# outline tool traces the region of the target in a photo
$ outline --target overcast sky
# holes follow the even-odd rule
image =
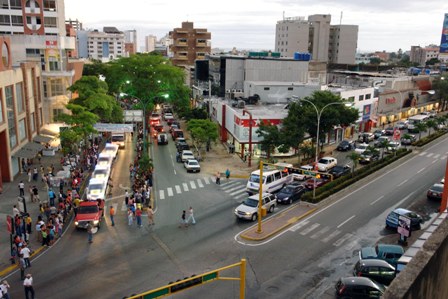
[[[358,51],[397,51],[400,47],[403,51],[410,50],[411,45],[425,46],[431,44],[440,44],[444,14],[448,12],[448,0],[427,0],[423,1],[413,0],[233,0],[215,1],[181,0],[65,0],[65,11],[66,19],[77,19],[83,23],[84,28],[102,30],[103,26],[114,26],[121,30],[136,29],[138,38],[138,51],[144,46],[144,35],[155,35],[159,39],[173,29],[180,27],[183,21],[194,22],[194,28],[206,28],[211,34],[212,48],[236,49],[274,50],[276,23],[284,17],[308,16],[314,14],[331,14],[331,24],[350,24],[359,26],[358,41]]]

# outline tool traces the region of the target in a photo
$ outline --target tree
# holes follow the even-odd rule
[[[218,137],[218,128],[215,122],[205,119],[193,119],[187,122],[187,128],[191,135],[194,144],[197,148],[199,152],[202,148],[205,143],[208,151],[211,142],[215,142]]]
[[[258,136],[262,138],[260,142],[261,146],[261,150],[266,152],[267,156],[269,160],[272,152],[273,153],[276,147],[279,146],[282,138],[278,127],[269,123],[268,124],[260,123],[260,125],[256,132]]]
[[[431,128],[435,130],[437,130],[438,124],[436,120],[431,119],[426,122],[426,125],[429,131],[428,134],[431,135]]]
[[[94,76],[98,77],[105,74],[107,65],[103,64],[100,60],[93,60],[89,63],[84,64],[83,68],[83,72],[82,75],[85,76]]]
[[[403,135],[402,138],[404,140],[412,140],[412,135],[411,135],[407,133]],[[405,145],[405,148],[407,148],[407,143],[403,144]]]
[[[348,158],[353,162],[352,171],[352,177],[354,176],[354,172],[355,170],[358,165],[359,161],[361,157],[362,156],[358,153],[353,151],[351,153],[347,155],[347,159]]]
[[[438,58],[432,58],[427,61],[426,62],[426,66],[433,65],[434,65],[441,62],[440,61]]]
[[[415,125],[415,126],[419,133],[419,141],[421,138],[421,133],[426,131],[427,129],[427,124],[424,122],[420,122]]]
[[[446,110],[448,98],[448,73],[443,73],[442,76],[435,78],[435,79],[432,84],[433,89],[435,90],[437,95],[439,99],[439,106],[437,110],[442,111]]]
[[[377,57],[374,57],[370,58],[370,64],[373,65],[379,65],[381,63],[381,59]]]
[[[387,148],[388,146],[389,148],[390,140],[385,138],[380,142],[381,149],[382,147],[381,159],[385,158],[384,157],[384,154]]]
[[[207,119],[208,115],[207,116],[207,111],[203,108],[192,108],[194,109],[189,109],[183,112],[182,117],[183,117],[188,120],[193,119]]]

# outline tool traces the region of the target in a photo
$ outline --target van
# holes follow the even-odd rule
[[[119,146],[119,148],[125,148],[125,133],[123,132],[112,132],[111,137],[111,143]]]
[[[429,118],[429,116],[427,115],[418,114],[420,115],[415,115],[408,118],[408,132],[413,133],[418,133],[419,131],[417,127],[415,126],[419,123],[427,121]]]
[[[96,200],[100,199],[104,200],[106,198],[108,181],[107,179],[89,179],[89,184],[86,191],[87,196],[87,200]]]
[[[284,172],[277,169],[269,170],[263,171],[262,186],[262,191],[272,193],[280,189],[287,184],[291,183],[293,180],[293,176],[288,172]],[[259,192],[260,182],[260,170],[254,170],[251,174],[247,183],[246,190],[250,196],[251,195]]]
[[[107,153],[100,153],[97,160],[97,165],[103,165],[112,167],[111,166],[113,162],[114,158],[112,155],[111,155]]]
[[[380,259],[384,260],[393,266],[396,266],[399,258],[404,254],[404,250],[402,246],[398,245],[379,244],[374,247],[364,247],[360,250],[359,255],[359,259]]]

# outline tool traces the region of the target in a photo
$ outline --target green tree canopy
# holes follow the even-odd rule
[[[218,129],[217,124],[207,119],[193,119],[187,122],[187,128],[191,135],[194,144],[200,151],[204,144],[208,144],[217,140],[218,136]]]
[[[433,89],[436,91],[436,94],[439,99],[439,111],[444,111],[442,110],[446,109],[448,98],[448,73],[443,73],[442,76],[435,78],[435,79],[432,84]]]
[[[104,75],[106,71],[107,65],[102,63],[100,60],[93,60],[83,65],[83,76],[92,76],[99,77],[100,75]]]
[[[267,153],[268,160],[275,149],[275,148],[281,146],[282,144],[282,135],[278,127],[269,123],[268,124],[260,123],[259,127],[256,131],[257,135],[262,137],[263,138],[260,142],[261,146],[261,149]]]

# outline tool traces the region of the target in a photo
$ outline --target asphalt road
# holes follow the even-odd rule
[[[33,262],[32,270],[37,298],[117,298],[155,288],[173,281],[235,263],[242,258],[247,258],[246,298],[332,298],[334,282],[341,276],[349,274],[356,260],[358,249],[362,246],[374,244],[384,232],[384,219],[389,211],[398,206],[404,207],[425,197],[426,189],[443,176],[447,152],[446,143],[448,138],[444,137],[422,151],[395,163],[372,178],[366,179],[344,191],[326,207],[295,225],[276,238],[260,244],[247,244],[237,238],[238,233],[253,224],[248,222],[236,221],[232,211],[244,197],[245,181],[231,180],[218,186],[205,174],[187,174],[181,163],[175,163],[174,145],[171,138],[168,145],[163,146],[153,145],[155,174],[156,225],[152,227],[129,227],[126,220],[123,193],[129,182],[128,166],[134,154],[129,146],[120,151],[113,175],[114,186],[112,197],[107,204],[117,206],[116,226],[103,225],[94,238],[93,244],[87,244],[87,233],[69,228],[63,238]],[[239,286],[237,281],[221,281],[202,286],[174,296],[172,298],[212,297],[217,298],[238,298]],[[186,228],[178,228],[181,212],[193,205],[197,224]],[[12,298],[22,297],[24,292],[17,272],[9,280]],[[238,270],[223,272],[223,276],[238,275]]]

